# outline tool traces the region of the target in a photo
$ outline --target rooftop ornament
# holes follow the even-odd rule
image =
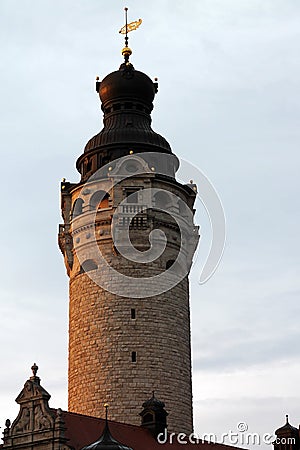
[[[142,19],[138,19],[137,21],[130,22],[128,25],[128,8],[126,7],[124,8],[125,12],[125,25],[120,29],[119,33],[121,34],[125,34],[125,46],[122,50],[122,55],[124,56],[125,64],[129,64],[129,58],[132,53],[132,51],[128,46],[128,33],[132,31],[137,29],[141,24],[142,23]]]
[[[82,450],[100,450],[104,449],[111,450],[132,450],[131,448],[127,446],[122,444],[114,439],[111,434],[108,423],[108,410],[109,406],[106,402],[104,405],[105,409],[105,427],[103,431],[102,435],[96,442],[89,445],[83,448]]]
[[[34,363],[31,368],[33,374],[34,375],[30,377],[30,380],[38,384],[40,384],[40,379],[37,375],[37,372],[39,368],[38,367],[36,364],[37,363]]]

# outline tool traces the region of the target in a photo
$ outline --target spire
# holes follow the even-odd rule
[[[128,46],[128,33],[131,31],[135,30],[141,25],[142,21],[142,19],[137,20],[132,22],[128,24],[128,8],[126,7],[124,8],[125,14],[125,25],[120,29],[119,33],[124,34],[125,34],[125,46],[122,50],[122,54],[124,57],[124,61],[126,65],[129,64],[129,58],[132,53],[132,51]]]
[[[115,440],[112,436],[109,428],[108,419],[108,410],[109,406],[106,402],[104,405],[106,411],[105,412],[105,426],[102,434],[100,438],[95,442],[89,445],[84,447],[82,450],[100,450],[104,449],[117,450],[132,450],[131,448],[126,446]]]
[[[288,433],[290,433],[294,434],[294,433],[298,434],[298,429],[293,426],[289,423],[289,415],[287,414],[285,415],[286,421],[286,423],[281,427],[275,431],[276,436],[277,435],[280,435]]]
[[[108,410],[109,406],[106,402],[104,405],[105,409],[105,427],[102,436],[103,437],[102,444],[113,443],[117,442],[112,438],[109,427],[108,422]]]

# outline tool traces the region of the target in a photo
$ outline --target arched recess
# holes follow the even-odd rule
[[[145,414],[145,415],[142,420],[142,423],[145,424],[154,422],[154,415],[150,413],[149,413]]]
[[[176,260],[168,260],[166,263],[166,269],[169,269],[170,268],[174,265],[175,261]]]
[[[163,191],[159,191],[154,194],[154,196],[155,206],[163,210],[165,210],[168,205],[169,205],[171,200],[169,195],[165,192]]]
[[[101,190],[97,191],[91,196],[90,202],[90,206],[91,210],[108,208],[109,206],[109,202],[110,198],[109,194],[105,191]]]
[[[77,198],[74,202],[72,210],[72,214],[71,215],[72,219],[82,214],[83,210],[83,203],[84,203],[83,199],[79,198]]]
[[[96,270],[98,267],[94,260],[90,259],[89,259],[85,261],[81,264],[80,271],[80,273],[83,273],[88,272],[94,270]]]
[[[180,215],[183,216],[187,216],[189,207],[188,206],[181,198],[179,198],[178,203],[178,210]]]

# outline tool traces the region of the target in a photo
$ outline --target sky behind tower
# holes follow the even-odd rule
[[[200,251],[191,275],[191,294],[195,430],[201,433],[212,432],[218,435],[236,429],[237,423],[246,421],[250,432],[271,432],[283,423],[285,413],[289,413],[292,424],[298,426],[300,419],[298,376],[300,370],[299,337],[299,174],[299,155],[300,3],[294,0],[152,0],[128,0],[127,4],[94,0],[0,0],[1,58],[0,62],[2,194],[0,299],[2,370],[0,376],[0,426],[4,427],[5,418],[15,419],[18,409],[14,400],[28,377],[33,361],[39,365],[43,385],[52,396],[52,406],[67,408],[67,362],[68,284],[62,257],[57,245],[57,229],[60,222],[59,183],[62,177],[75,182],[79,180],[74,164],[88,139],[101,129],[102,119],[94,84],[95,75],[102,77],[120,66],[123,38],[118,32],[124,21],[123,8],[129,6],[129,20],[143,19],[142,27],[129,35],[134,67],[160,80],[153,113],[153,128],[167,139],[178,156],[187,160],[207,175],[220,195],[227,219],[227,240],[223,259],[214,276],[203,286],[198,283],[201,266],[205,257]],[[196,219],[201,227],[202,248],[207,248],[211,232],[200,204]]]

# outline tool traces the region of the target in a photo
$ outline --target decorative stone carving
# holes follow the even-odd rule
[[[43,430],[51,427],[50,420],[44,414],[40,405],[36,405],[34,409],[34,429],[37,430]]]
[[[26,406],[22,411],[21,416],[19,420],[15,425],[14,423],[14,429],[16,433],[22,433],[28,431],[29,431],[30,423],[30,412],[28,408]]]
[[[10,431],[11,421],[8,419],[6,419],[5,424],[5,428],[3,432],[3,437],[4,443],[8,437],[10,433]]]
[[[29,449],[50,450],[72,450],[66,443],[67,439],[65,436],[65,425],[62,412],[59,408],[56,412],[50,408],[48,402],[50,398],[50,394],[41,386],[40,379],[37,375],[38,366],[35,363],[32,367],[33,375],[25,382],[24,387],[15,401],[20,405],[20,410],[18,415],[11,426],[9,419],[5,422],[6,427],[3,433],[3,449],[8,450],[13,450],[17,449],[22,450]]]

